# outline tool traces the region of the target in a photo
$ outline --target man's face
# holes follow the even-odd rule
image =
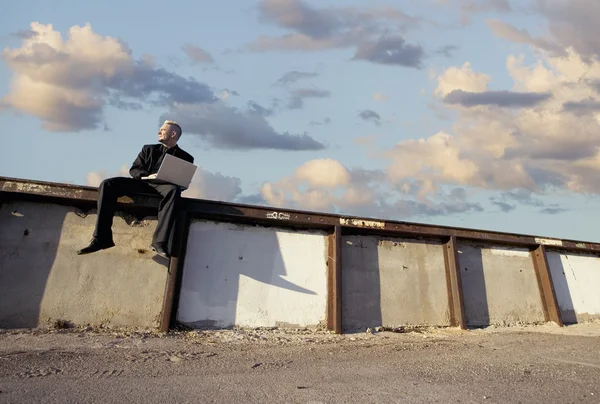
[[[158,138],[159,142],[163,143],[167,142],[173,138],[175,137],[175,133],[171,127],[171,126],[167,124],[163,124],[159,130],[158,133]]]

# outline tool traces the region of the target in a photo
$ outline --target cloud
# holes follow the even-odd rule
[[[214,59],[212,55],[208,52],[200,47],[191,44],[187,44],[182,47],[183,50],[191,61],[196,64],[209,63],[209,64],[214,63]]]
[[[510,41],[515,43],[528,44],[540,49],[548,51],[557,55],[564,55],[564,49],[549,39],[537,38],[532,37],[526,29],[519,29],[508,23],[495,19],[490,19],[485,22],[496,36]]]
[[[537,0],[534,4],[534,9],[547,19],[548,30],[551,35],[562,48],[566,50],[571,49],[579,55],[588,63],[591,59],[599,60],[600,54],[600,27],[597,22],[597,16],[600,15],[600,2],[593,0],[572,0],[568,1],[544,0]]]
[[[290,32],[281,36],[262,36],[246,45],[246,49],[256,52],[275,51],[306,51],[327,50],[341,48],[356,48],[355,60],[367,60],[371,62],[416,67],[421,56],[420,47],[406,44],[402,37],[407,30],[419,26],[420,20],[390,6],[365,8],[349,7],[327,7],[317,8],[301,0],[261,0],[258,7],[261,21],[275,25]]]
[[[355,143],[362,146],[369,146],[377,139],[377,135],[368,135],[370,136],[365,136],[357,137],[351,140]]]
[[[516,92],[506,91],[471,92],[460,90],[454,90],[445,96],[444,101],[449,104],[459,104],[465,107],[471,107],[481,105],[492,105],[500,107],[514,108],[525,107],[532,107],[550,98],[552,94],[546,93]]]
[[[184,133],[197,135],[216,148],[247,149],[318,150],[325,147],[307,134],[294,135],[275,131],[265,119],[269,110],[259,108],[258,104],[250,104],[247,111],[241,111],[226,105],[224,101],[237,93],[226,90],[217,97],[209,86],[190,77],[186,78],[156,65],[154,61],[145,55],[139,60],[132,58],[132,52],[123,41],[110,37],[104,37],[94,32],[89,24],[71,27],[65,40],[52,26],[33,22],[30,29],[37,34],[24,40],[20,48],[3,50],[3,58],[14,74],[8,94],[2,98],[1,105],[42,119],[44,129],[51,131],[76,131],[105,128],[109,125],[103,120],[106,107],[136,110],[148,108],[160,108],[168,113],[162,114],[159,123],[166,119],[175,119],[182,124]],[[199,57],[198,48],[186,47],[195,52],[192,56]],[[312,94],[299,92],[298,96],[306,98]]]
[[[164,113],[158,121],[162,122],[166,119],[174,120],[181,124],[184,132],[195,134],[200,136],[216,148],[225,149],[247,150],[254,149],[305,150],[320,150],[326,147],[307,134],[294,134],[277,132],[266,120],[263,114],[257,112],[256,108],[244,111],[228,107],[221,103],[194,105],[179,104],[173,106],[169,113]]]
[[[373,100],[377,101],[378,102],[385,102],[389,99],[387,95],[383,93],[378,92],[373,94]]]
[[[312,8],[303,1],[285,0],[266,0],[259,3],[259,9],[263,19],[273,21],[279,25],[286,28],[296,30],[303,34],[315,37],[330,37],[337,23],[335,16],[330,13],[321,12]]]
[[[423,67],[424,50],[419,46],[407,44],[403,38],[399,37],[382,37],[376,41],[363,43],[358,46],[355,54],[352,59],[355,60],[365,60],[376,63],[387,65],[397,65],[419,69]]]
[[[437,49],[435,53],[438,54],[442,55],[449,58],[453,57],[455,52],[459,49],[459,47],[454,45],[444,45]]]
[[[564,102],[563,107],[564,111],[573,113],[578,116],[580,116],[591,113],[600,112],[600,102],[592,99],[590,100],[572,101]]]
[[[53,26],[32,22],[31,31],[37,34],[25,36],[21,47],[13,49],[7,48],[3,51],[3,59],[13,73],[9,94],[2,98],[2,103],[10,108],[42,119],[44,129],[51,131],[77,131],[101,127],[105,107],[111,102],[113,106],[124,106],[128,108],[133,104],[166,105],[175,102],[212,102],[216,99],[208,86],[191,78],[185,78],[162,68],[155,68],[147,58],[136,60],[131,56],[131,50],[120,40],[110,37],[103,37],[93,32],[89,24],[71,27],[65,41]]]
[[[273,109],[266,108],[259,104],[253,101],[249,101],[247,104],[248,108],[248,112],[253,115],[258,115],[264,117],[270,116],[274,113]]]
[[[441,3],[451,4],[460,10],[460,21],[462,25],[468,24],[473,16],[477,14],[492,13],[507,13],[513,11],[513,9],[509,0],[451,0],[449,1],[441,1]]]
[[[550,208],[545,208],[541,210],[540,209],[540,213],[545,214],[559,214],[567,211],[566,209],[558,207],[548,207]]]
[[[600,113],[592,102],[578,103],[598,94],[593,85],[600,76],[600,62],[590,64],[580,55],[571,50],[566,57],[540,55],[532,65],[526,65],[522,56],[508,56],[506,63],[507,72],[513,81],[511,91],[495,92],[489,89],[491,76],[473,71],[467,62],[460,67],[451,67],[439,74],[434,94],[438,100],[449,100],[455,103],[446,105],[458,115],[451,128],[423,138],[402,140],[391,149],[381,152],[390,163],[385,170],[389,180],[398,187],[409,190],[420,199],[435,195],[444,187],[463,186],[478,190],[503,193],[519,191],[539,195],[568,192],[587,194],[600,193],[600,183],[596,180],[600,174],[600,148],[597,143],[600,127],[598,119]],[[577,108],[587,110],[586,114],[572,114]],[[522,195],[517,195],[521,203],[527,203]],[[517,108],[498,108],[498,106],[520,106]],[[505,200],[497,201],[514,204]]]
[[[233,90],[234,91],[227,89],[222,89],[220,94],[219,97],[222,101],[226,101],[232,96],[239,96],[239,94],[237,91]]]
[[[105,170],[96,171],[87,173],[85,177],[86,185],[94,187],[98,187],[103,180],[107,178],[114,177],[130,177],[129,171],[130,165],[124,165],[116,172],[110,173]]]
[[[547,214],[563,211],[563,207],[544,203],[546,198],[565,193],[600,194],[600,148],[597,141],[600,130],[598,119],[600,112],[595,110],[600,80],[600,63],[581,54],[572,47],[560,56],[554,52],[537,52],[532,62],[527,62],[524,56],[507,56],[506,73],[512,82],[502,91],[491,89],[492,76],[473,69],[470,63],[450,67],[435,76],[434,102],[456,117],[452,125],[422,138],[402,139],[391,147],[378,151],[380,169],[370,170],[349,167],[340,161],[328,159],[307,162],[273,181],[265,182],[259,190],[264,201],[271,205],[391,218],[425,215],[444,215],[480,212],[487,207],[496,211],[511,212],[521,206],[528,206]],[[486,202],[478,203],[474,196],[483,192],[494,196]],[[371,146],[368,153],[375,153]]]
[[[220,173],[214,173],[199,167],[194,176],[191,183],[190,188],[182,193],[184,197],[230,202],[234,201],[242,194],[241,183],[241,179],[237,177],[227,176]]]
[[[308,123],[312,126],[323,126],[328,124],[331,123],[331,118],[327,117],[326,117],[321,120],[310,121],[312,122]]]
[[[379,126],[381,122],[381,118],[379,114],[374,111],[368,109],[359,112],[358,116],[362,119],[366,121],[370,121],[374,123],[375,125]]]
[[[37,32],[36,32],[32,30],[21,30],[14,33],[10,34],[10,36],[22,39],[31,39],[37,36]]]
[[[189,188],[181,194],[185,197],[221,201],[230,202],[234,201],[242,195],[241,182],[240,178],[227,176],[220,173],[214,173],[206,170],[201,167],[198,167]],[[96,187],[98,187],[104,179],[114,177],[130,177],[129,172],[130,165],[123,165],[119,171],[111,173],[104,170],[86,173],[86,185]]]
[[[303,88],[299,89],[291,90],[290,98],[287,106],[291,109],[299,109],[303,108],[304,104],[304,100],[310,98],[327,98],[331,96],[330,92],[326,90],[315,89],[311,88]]]
[[[499,198],[502,200],[507,201],[507,200],[519,202],[520,204],[539,207],[544,206],[544,202],[540,199],[534,197],[532,192],[528,190],[522,189],[518,189],[510,191],[501,193]]]
[[[295,71],[291,71],[286,73],[274,83],[274,85],[285,86],[289,85],[294,84],[299,80],[308,78],[317,77],[319,73],[305,72]]]
[[[507,213],[512,211],[516,209],[516,205],[498,201],[494,201],[491,203],[499,207],[501,211]]]
[[[443,97],[455,90],[460,90],[470,92],[482,92],[487,90],[491,77],[485,74],[479,73],[473,71],[469,62],[465,62],[461,67],[452,66],[448,68],[441,74],[437,78],[437,86],[434,94]]]
[[[600,3],[595,0],[572,0],[568,1],[546,0],[536,0],[531,2],[531,11],[538,14],[545,19],[545,37],[535,38],[526,29],[519,29],[510,24],[494,19],[486,21],[488,25],[495,35],[516,43],[528,44],[537,49],[549,53],[553,56],[567,56],[568,52],[576,52],[586,64],[593,60],[598,60],[600,56],[600,27],[597,23],[597,16],[600,12]]]
[[[260,194],[265,203],[271,206],[332,212],[363,216],[371,216],[391,218],[402,218],[420,216],[434,216],[483,211],[478,203],[470,203],[460,196],[460,192],[452,192],[445,196],[446,201],[416,200],[400,192],[387,190],[385,173],[380,170],[367,170],[359,168],[350,169],[334,159],[318,159],[308,161],[296,168],[291,175],[286,176],[275,182],[265,182],[260,189]]]

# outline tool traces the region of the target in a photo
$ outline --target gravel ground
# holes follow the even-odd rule
[[[532,327],[489,328],[481,330],[433,329],[364,332],[339,336],[325,331],[301,329],[290,330],[270,329],[182,332],[163,334],[104,329],[14,330],[0,331],[0,403],[7,403],[196,403],[200,402],[231,403],[235,402],[316,403],[360,402],[365,403],[600,403],[600,323],[588,323],[563,328],[547,325]]]

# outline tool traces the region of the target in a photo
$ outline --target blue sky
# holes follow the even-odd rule
[[[156,133],[163,119],[176,119],[184,128],[180,146],[192,154],[200,167],[188,196],[438,224],[596,241],[600,163],[597,95],[600,91],[600,30],[589,16],[600,10],[593,0],[542,0],[511,2],[507,0],[339,1],[280,0],[211,2],[171,1],[96,2],[23,0],[1,16],[3,56],[0,66],[0,121],[4,146],[0,154],[0,175],[49,181],[96,185],[107,176],[124,175],[143,144],[156,142]]]

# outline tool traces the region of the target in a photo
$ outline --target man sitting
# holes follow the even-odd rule
[[[112,228],[113,217],[117,206],[117,199],[122,196],[140,193],[159,193],[162,197],[158,212],[158,221],[150,248],[163,257],[170,257],[170,247],[169,242],[176,218],[176,211],[182,190],[179,186],[154,179],[164,157],[167,153],[184,160],[193,163],[195,159],[177,145],[182,133],[181,127],[174,121],[165,121],[158,133],[158,144],[144,145],[129,171],[132,178],[118,177],[105,179],[99,186],[99,196],[97,204],[97,220],[95,230],[90,245],[78,251],[78,255],[87,254],[113,247]],[[150,177],[150,180],[142,180],[141,177]]]

